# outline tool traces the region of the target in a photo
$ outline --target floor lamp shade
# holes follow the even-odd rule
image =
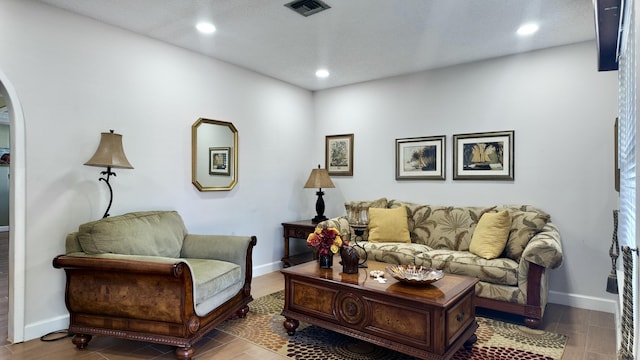
[[[318,197],[316,203],[316,217],[312,218],[312,223],[317,223],[323,221],[327,219],[324,215],[325,206],[323,198],[324,193],[322,192],[322,188],[333,188],[335,187],[326,169],[321,169],[319,164],[317,169],[313,169],[306,183],[305,184],[304,188],[316,188],[320,189],[315,193]]]
[[[101,137],[99,145],[95,153],[91,159],[84,164],[89,166],[120,168],[133,169],[133,166],[129,162],[124,152],[122,141],[122,135],[113,133],[113,131],[109,133],[101,133]]]

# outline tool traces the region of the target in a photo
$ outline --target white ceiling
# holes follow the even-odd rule
[[[323,0],[332,8],[308,17],[302,16],[284,6],[289,0],[41,0],[40,1],[163,41],[207,55],[310,90],[317,90],[419,71],[595,39],[594,13],[592,0]],[[540,25],[540,32],[525,38],[517,36],[515,30],[523,23],[533,21]],[[201,35],[194,28],[195,23],[204,20],[212,21],[218,29],[213,35]],[[327,79],[317,79],[314,72],[321,67],[326,68],[332,73]]]

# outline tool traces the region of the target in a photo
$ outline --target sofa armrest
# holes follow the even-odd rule
[[[318,223],[316,227],[324,227],[322,226],[332,227],[336,228],[339,232],[342,238],[350,241],[351,239],[352,229],[349,224],[348,220],[346,216],[342,216],[336,217]]]
[[[548,222],[542,230],[541,232],[532,237],[523,252],[521,259],[537,264],[545,268],[549,268],[554,269],[559,267],[563,261],[563,255],[560,232],[553,223]]]

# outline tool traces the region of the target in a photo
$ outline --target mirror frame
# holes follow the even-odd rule
[[[209,119],[203,118],[199,118],[192,126],[192,184],[200,191],[228,191],[234,188],[238,181],[238,132],[235,126],[230,122]],[[222,126],[229,129],[233,135],[233,141],[232,158],[231,162],[233,167],[232,175],[232,179],[229,185],[225,186],[203,186],[197,177],[197,161],[198,157],[197,150],[197,142],[198,128],[204,124],[215,125]]]

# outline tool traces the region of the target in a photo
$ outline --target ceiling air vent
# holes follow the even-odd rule
[[[322,1],[318,0],[297,0],[292,2],[285,4],[285,6],[298,13],[306,17],[331,8],[331,7]]]

